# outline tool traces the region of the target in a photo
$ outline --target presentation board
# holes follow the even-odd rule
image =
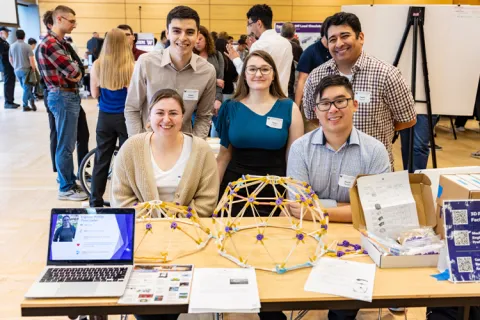
[[[432,113],[444,115],[472,115],[475,101],[480,72],[480,6],[428,5],[424,5],[425,9],[425,42],[431,95]],[[393,64],[396,55],[407,24],[409,5],[360,5],[358,6],[342,6],[342,11],[356,14],[360,20],[365,37],[364,50],[370,54],[389,63]],[[410,87],[412,68],[413,26],[412,26],[398,66]],[[425,100],[425,96],[420,43],[420,31],[418,33],[416,100]],[[417,113],[426,114],[426,105],[422,103],[416,103]]]
[[[15,0],[0,0],[1,3],[0,8],[0,26],[13,27],[18,27],[18,21],[17,1]]]

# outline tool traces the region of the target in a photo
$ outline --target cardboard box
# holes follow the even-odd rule
[[[369,255],[379,268],[395,268],[418,267],[436,267],[438,262],[439,255],[400,256],[384,255],[371,243],[367,237],[361,235],[362,246],[367,250]],[[423,174],[409,174],[410,187],[416,203],[416,207],[420,225],[435,227],[437,223],[432,195],[430,178]],[[350,197],[352,213],[352,221],[354,228],[358,230],[365,229],[366,225],[364,213],[360,200],[357,183],[356,180],[350,191]]]
[[[440,177],[437,197],[436,201],[437,205],[436,214],[436,231],[443,239],[445,235],[443,216],[443,200],[457,200],[476,199],[480,199],[480,187],[476,182],[478,175],[473,175],[470,177],[462,177],[465,175],[441,175]]]
[[[435,227],[437,222],[436,220],[433,201],[431,194],[431,183],[429,178],[423,174],[409,174],[409,178],[411,190],[416,203],[416,207],[420,226],[428,226]],[[365,229],[366,224],[363,209],[361,204],[357,186],[357,180],[350,190],[350,201],[352,212],[352,222],[355,229]],[[362,176],[360,174],[357,179]]]

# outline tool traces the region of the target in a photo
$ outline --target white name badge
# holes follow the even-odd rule
[[[338,181],[339,186],[343,187],[350,188],[352,187],[355,180],[355,177],[342,174],[340,174],[339,179],[339,183]]]
[[[355,94],[355,100],[356,100],[360,103],[370,103],[371,99],[371,93],[366,91],[356,91]]]
[[[278,129],[282,129],[283,125],[283,119],[272,117],[267,117],[267,123],[266,121],[267,126],[273,128]]]
[[[183,100],[193,101],[197,101],[199,97],[199,90],[193,89],[185,89],[183,95]]]

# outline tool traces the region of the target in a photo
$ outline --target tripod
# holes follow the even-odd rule
[[[399,63],[410,29],[413,25],[412,67],[411,86],[412,94],[415,102],[426,103],[427,107],[428,121],[433,167],[437,168],[435,141],[433,131],[432,114],[430,92],[428,70],[426,53],[424,29],[425,15],[425,7],[410,7],[408,13],[406,28],[403,34],[401,42],[394,61],[393,65],[397,67]],[[426,97],[426,101],[417,100],[415,99],[416,93],[416,81],[417,59],[417,43],[418,29],[420,32],[420,44],[422,60],[422,65],[424,77],[424,84]],[[414,126],[409,129],[409,145],[408,168],[409,173],[413,173],[413,162],[414,140]]]

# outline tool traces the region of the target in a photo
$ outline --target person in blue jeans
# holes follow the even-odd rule
[[[23,89],[23,111],[36,111],[37,109],[34,103],[34,97],[32,91],[32,85],[27,83],[27,77],[30,72],[35,72],[36,68],[34,56],[33,52],[30,46],[24,41],[25,37],[25,32],[20,29],[16,31],[17,42],[13,43],[9,50],[9,59],[14,69],[16,77],[18,78]],[[29,106],[30,102],[31,109]]]
[[[414,128],[413,155],[413,171],[427,168],[428,161],[430,150],[429,151],[430,134],[428,120],[428,115],[424,114],[417,114],[417,121],[413,128]],[[405,129],[400,131],[401,143],[402,158],[404,170],[408,169],[409,146],[410,134],[410,129]],[[439,115],[432,115],[432,123],[434,127]]]
[[[48,90],[47,104],[55,119],[55,125],[57,133],[57,148],[55,156],[57,171],[60,184],[58,196],[58,200],[82,201],[88,198],[86,194],[76,182],[76,177],[74,173],[73,154],[77,137],[77,127],[80,110],[80,97],[77,83],[81,80],[82,74],[79,65],[72,59],[63,36],[72,32],[76,25],[75,13],[71,8],[64,6],[57,6],[53,12],[53,26],[39,46],[38,65]]]

